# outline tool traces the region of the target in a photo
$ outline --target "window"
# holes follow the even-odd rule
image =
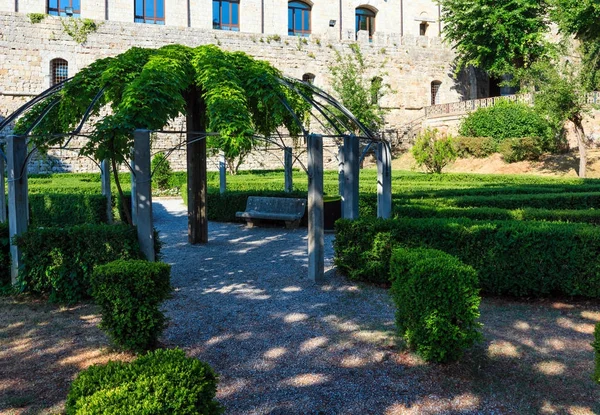
[[[314,84],[315,76],[314,74],[310,73],[305,73],[302,78],[302,81],[310,84]]]
[[[293,36],[309,36],[311,32],[311,27],[310,18],[311,8],[308,4],[298,1],[293,1],[288,3],[288,35]]]
[[[425,22],[422,22],[420,25],[420,36],[426,36],[427,29],[429,25]]]
[[[224,30],[239,31],[239,1],[233,0],[213,0],[213,29]]]
[[[80,17],[80,6],[81,0],[47,0],[47,10],[49,15],[68,17]]]
[[[440,97],[439,90],[441,83],[440,81],[433,81],[431,84],[431,105],[436,105],[440,103]]]
[[[165,0],[135,0],[134,21],[140,23],[158,24],[163,25],[165,24]]]
[[[54,59],[50,62],[50,86],[53,86],[64,81],[68,78],[68,62],[63,59],[58,58]]]
[[[379,99],[381,90],[383,85],[383,79],[380,77],[374,77],[371,81],[371,90],[370,88],[371,96],[371,104],[375,105],[379,103]]]
[[[362,7],[356,8],[356,35],[358,39],[358,32],[362,30],[368,31],[369,36],[370,41],[375,31],[375,12],[369,9]]]

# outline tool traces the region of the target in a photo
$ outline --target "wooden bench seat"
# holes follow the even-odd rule
[[[237,212],[235,216],[246,220],[249,227],[252,227],[256,221],[264,220],[283,221],[289,229],[298,227],[300,221],[304,215],[306,207],[306,199],[290,198],[262,197],[250,196],[247,201],[246,211],[242,212]]]

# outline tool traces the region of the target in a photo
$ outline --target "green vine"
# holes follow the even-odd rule
[[[45,19],[47,15],[42,13],[30,13],[26,15],[29,17],[30,21],[32,24],[36,24],[41,22]]]
[[[97,31],[100,26],[96,22],[90,19],[61,19],[61,23],[63,27],[64,32],[70,36],[76,43],[81,44],[86,42],[89,34]]]

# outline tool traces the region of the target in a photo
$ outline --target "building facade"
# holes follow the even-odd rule
[[[243,51],[259,59],[267,60],[288,76],[310,80],[320,87],[329,90],[330,79],[329,68],[336,63],[336,53],[349,53],[349,44],[358,43],[365,58],[373,68],[373,76],[384,73],[383,83],[389,84],[391,90],[379,103],[389,109],[385,127],[399,134],[424,116],[423,108],[429,105],[485,96],[485,92],[473,74],[456,77],[452,67],[454,56],[452,49],[440,37],[439,7],[432,0],[341,0],[337,1],[225,0],[3,0],[0,4],[0,117],[5,117],[27,100],[99,58],[116,55],[134,46],[155,47],[176,43],[191,46],[213,43],[226,50]],[[86,170],[82,165],[72,170]]]

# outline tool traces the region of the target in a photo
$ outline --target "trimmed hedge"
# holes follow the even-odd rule
[[[434,217],[439,218],[465,218],[479,220],[512,220],[525,221],[529,220],[546,221],[554,221],[578,223],[584,223],[600,225],[600,210],[585,209],[581,210],[555,210],[528,208],[511,210],[491,207],[473,207],[465,208],[443,207],[436,207],[424,205],[402,205],[394,207],[394,213],[397,217],[430,218]]]
[[[594,340],[592,344],[594,349],[595,357],[595,368],[593,378],[594,382],[600,383],[600,323],[596,323],[594,333]]]
[[[396,307],[396,324],[399,332],[413,349],[427,361],[445,362],[457,360],[464,351],[482,338],[480,330],[482,325],[478,323],[480,298],[478,294],[478,285],[477,272],[471,267],[462,263],[456,258],[441,251],[430,249],[414,249],[396,248],[391,255],[391,264],[392,286],[390,291]]]
[[[93,269],[97,265],[104,264],[119,259],[142,259],[142,254],[139,247],[135,228],[123,225],[80,225],[67,228],[32,228],[16,238],[16,243],[22,248],[22,268],[19,274],[21,288],[35,294],[49,294],[50,302],[72,304],[90,296],[90,281]]]
[[[335,262],[339,269],[354,279],[375,282],[389,282],[389,258],[393,245],[400,244],[412,247],[427,247],[441,250],[455,256],[478,271],[482,290],[488,294],[523,296],[569,295],[600,298],[600,233],[594,225],[539,222],[500,221],[480,222],[465,219],[405,219],[383,220],[364,218],[356,221],[336,220]],[[379,261],[380,266],[373,271],[373,265],[366,265],[369,259]]]
[[[166,319],[160,308],[162,302],[168,298],[172,290],[170,282],[170,265],[158,262],[152,262],[141,260],[118,260],[94,268],[91,284],[94,301],[101,308],[102,320],[100,326],[109,336],[116,346],[136,352],[140,352],[151,349],[156,345],[158,338],[166,326]]]
[[[29,194],[30,214],[30,226],[59,226],[64,227],[85,224],[94,224],[107,223],[106,209],[107,201],[105,196],[98,194],[69,194],[54,193],[50,194]]]
[[[194,358],[188,358],[183,351],[178,349],[170,350],[160,349],[142,356],[130,363],[112,361],[105,365],[94,365],[79,373],[71,386],[66,403],[66,415],[125,414],[158,414],[189,415],[195,414],[212,415],[221,414],[224,408],[215,400],[218,378],[209,365]]]

